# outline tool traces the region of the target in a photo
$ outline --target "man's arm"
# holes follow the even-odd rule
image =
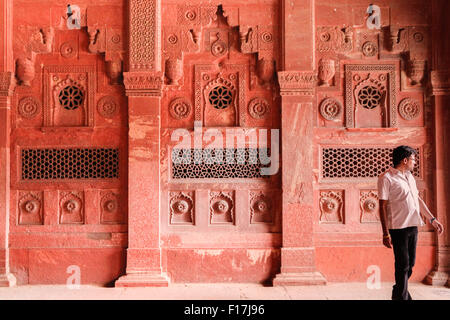
[[[391,243],[387,226],[386,222],[387,218],[387,208],[388,200],[381,200],[380,198],[379,203],[380,221],[381,221],[383,236],[383,243],[387,248],[391,248]]]
[[[441,223],[434,217],[428,208],[423,200],[418,196],[419,201],[420,211],[426,215],[434,228],[437,230],[439,234],[442,234],[443,232],[443,227]]]

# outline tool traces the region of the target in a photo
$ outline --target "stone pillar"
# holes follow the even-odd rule
[[[435,236],[437,240],[436,259],[436,264],[434,269],[429,273],[425,279],[425,283],[433,285],[450,285],[450,219],[449,215],[450,211],[450,205],[448,201],[448,195],[450,192],[450,157],[447,153],[450,130],[449,126],[450,120],[450,43],[441,36],[450,33],[450,23],[447,16],[450,5],[447,0],[432,0],[431,4],[432,8],[432,70],[430,74],[431,92],[433,99],[435,162],[434,188],[435,202],[434,214],[443,225],[445,230],[444,234]]]
[[[425,277],[425,282],[432,285],[450,285],[450,221],[449,215],[450,211],[450,205],[448,202],[448,195],[450,191],[450,156],[447,154],[448,144],[450,137],[450,69],[449,70],[433,71],[431,73],[432,93],[434,97],[434,126],[435,164],[434,190],[435,198],[435,215],[444,226],[445,232],[441,235],[437,235],[437,243],[436,264],[434,269]]]
[[[313,113],[315,88],[317,81],[317,76],[314,71],[314,0],[295,0],[293,1],[282,1],[283,24],[283,71],[278,72],[278,78],[280,86],[282,118],[281,122],[282,178],[282,228],[281,273],[276,276],[273,282],[273,286],[286,285],[307,285],[326,284],[326,280],[321,273],[316,270],[315,263],[315,250],[313,242],[313,220],[315,216],[313,210]]]
[[[160,0],[129,0],[129,58],[127,62],[127,67],[129,71],[124,73],[124,83],[128,100],[129,119],[128,160],[128,240],[126,275],[118,279],[115,284],[118,287],[155,286],[168,286],[169,280],[166,275],[162,273],[161,262],[161,253],[159,241],[159,209],[160,205],[159,184],[159,163],[160,101],[162,82],[160,47],[160,20],[161,4]]]
[[[14,77],[14,70],[12,58],[12,0],[2,1],[0,5],[0,22],[3,26],[0,35],[0,51],[2,55],[0,63],[0,287],[8,287],[16,285],[16,278],[9,270],[9,246],[8,242],[9,226],[10,176],[10,105],[13,88],[15,84]]]

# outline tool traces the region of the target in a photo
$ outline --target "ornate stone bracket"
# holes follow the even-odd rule
[[[18,37],[18,42],[22,44],[24,49],[22,53],[18,55],[19,57],[16,61],[16,75],[20,85],[30,86],[35,76],[35,59],[37,54],[51,53],[54,36],[54,29],[50,27],[44,28],[40,27],[38,28],[28,29],[22,32]]]

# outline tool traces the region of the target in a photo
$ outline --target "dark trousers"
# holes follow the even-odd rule
[[[409,227],[401,229],[389,229],[389,231],[393,248],[395,260],[395,284],[393,287],[392,296],[392,300],[412,300],[411,296],[408,291],[408,280],[412,273],[412,269],[415,263],[417,239],[418,237],[418,231],[417,227]]]

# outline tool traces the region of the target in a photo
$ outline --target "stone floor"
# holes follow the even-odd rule
[[[64,285],[29,285],[10,288],[0,288],[0,300],[131,300],[257,300],[390,300],[392,283],[382,283],[380,289],[369,289],[365,283],[329,283],[324,286],[266,287],[256,284],[241,283],[241,284],[218,283],[216,284],[172,284],[165,288],[111,288],[88,285],[83,285],[78,288],[70,288]],[[450,288],[442,286],[430,286],[420,283],[410,283],[410,292],[414,300],[450,300]]]

